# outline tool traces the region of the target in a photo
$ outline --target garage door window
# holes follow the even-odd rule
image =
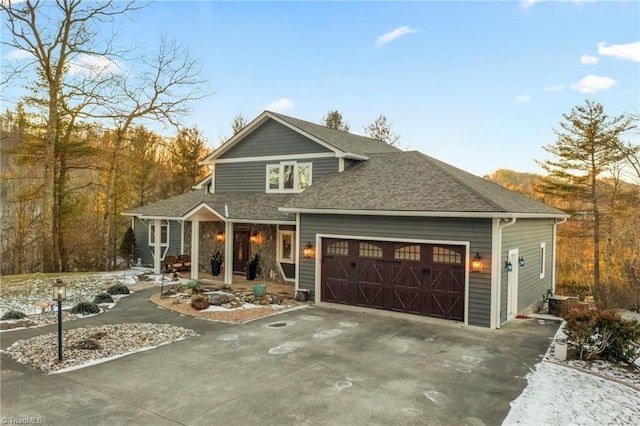
[[[348,241],[339,241],[328,244],[327,249],[327,253],[328,255],[332,255],[347,256],[348,254]]]
[[[434,246],[433,249],[433,262],[441,263],[458,264],[462,264],[462,258],[461,254],[453,250],[444,247]]]
[[[394,260],[401,260],[420,261],[420,245],[411,245],[409,246],[402,247],[394,250]]]
[[[370,243],[360,242],[359,245],[359,257],[378,258],[383,258],[383,249],[376,245]]]

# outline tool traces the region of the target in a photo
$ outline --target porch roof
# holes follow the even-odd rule
[[[205,205],[216,213],[221,220],[233,222],[295,222],[295,215],[277,210],[296,194],[237,193],[229,193],[215,194],[209,193],[204,189],[200,189],[143,206],[124,211],[122,215],[134,216],[142,218],[173,219],[179,220],[184,219],[197,208]]]

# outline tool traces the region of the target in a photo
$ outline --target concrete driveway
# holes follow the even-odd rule
[[[171,425],[279,425],[283,424],[336,425],[376,424],[385,425],[499,425],[509,411],[509,402],[516,398],[527,384],[524,377],[541,358],[559,324],[534,320],[517,320],[493,331],[430,319],[373,311],[346,310],[316,305],[241,325],[224,324],[186,317],[159,309],[146,299],[152,291],[146,290],[122,300],[115,309],[99,316],[65,324],[65,328],[132,321],[169,323],[195,329],[200,336],[82,369],[59,374],[47,375],[1,355],[1,420],[29,418],[56,425],[136,424]],[[2,349],[17,340],[56,330],[52,327],[2,333]]]

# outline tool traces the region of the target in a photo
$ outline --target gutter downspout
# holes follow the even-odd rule
[[[491,295],[492,307],[490,315],[490,328],[500,329],[501,321],[500,316],[502,271],[501,267],[502,255],[502,243],[503,229],[516,224],[517,218],[514,217],[510,218],[502,218],[494,219],[494,231],[492,237],[492,276]]]
[[[552,236],[552,248],[553,252],[552,269],[552,294],[555,294],[556,284],[556,274],[557,254],[557,250],[556,246],[557,240],[557,226],[562,224],[566,222],[569,218],[564,218],[559,221],[554,220]]]

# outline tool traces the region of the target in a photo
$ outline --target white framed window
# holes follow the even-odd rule
[[[160,246],[168,246],[169,227],[168,223],[163,223],[160,227]],[[155,224],[149,225],[149,246],[155,246]]]
[[[270,164],[266,166],[266,192],[300,192],[311,185],[312,175],[312,163],[282,162],[279,164]]]
[[[539,253],[539,257],[540,273],[539,278],[542,279],[545,277],[546,262],[545,261],[546,257],[545,248],[545,243],[543,242],[541,243],[540,244]]]
[[[295,231],[278,231],[277,258],[278,262],[287,263],[295,263],[295,253],[296,249],[295,244],[296,241],[295,236]]]

